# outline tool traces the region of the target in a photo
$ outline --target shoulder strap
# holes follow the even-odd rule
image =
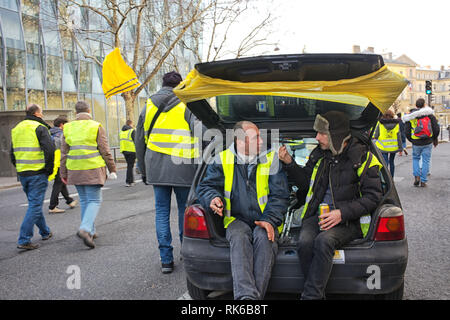
[[[163,109],[162,107],[154,105],[158,108],[158,110],[154,116],[150,125],[149,128],[147,135],[147,141],[156,122],[156,121],[161,113]]]

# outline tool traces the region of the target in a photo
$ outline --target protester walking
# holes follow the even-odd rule
[[[405,124],[403,120],[402,119],[402,115],[401,113],[397,113],[397,119],[401,120],[399,122],[401,136],[402,142],[402,147],[400,151],[399,152],[399,156],[402,156],[404,152],[405,156],[407,156],[409,155],[408,154],[406,147],[406,140],[407,142],[405,131]]]
[[[18,249],[31,250],[36,249],[40,246],[31,242],[33,235],[34,224],[38,227],[42,240],[49,240],[53,235],[46,223],[42,208],[46,190],[48,185],[48,177],[53,172],[54,160],[54,146],[49,133],[50,126],[43,119],[43,110],[38,104],[29,104],[26,110],[26,118],[13,128],[11,132],[12,139],[11,162],[16,168],[19,180],[26,195],[28,200],[28,208],[20,228],[20,234],[18,240]]]
[[[155,219],[157,238],[159,246],[162,273],[171,273],[174,268],[172,237],[170,227],[170,211],[172,190],[175,193],[178,207],[178,225],[180,242],[182,242],[184,214],[188,194],[197,167],[196,160],[199,156],[199,138],[194,136],[195,126],[202,125],[186,106],[173,92],[173,88],[179,84],[182,79],[180,74],[172,71],[163,75],[163,87],[148,99],[145,107],[140,115],[136,130],[136,152],[143,179],[148,184],[153,185],[155,197],[155,206],[156,210]]]
[[[61,193],[65,200],[67,205],[72,209],[76,207],[77,201],[70,197],[68,190],[67,185],[63,183],[60,177],[60,173],[61,145],[64,124],[68,122],[67,117],[63,116],[58,116],[54,121],[54,127],[50,129],[50,133],[53,141],[55,145],[55,159],[53,172],[51,176],[49,176],[49,181],[54,180],[50,201],[49,210],[49,214],[57,214],[66,212],[64,209],[58,208],[59,200],[59,194]]]
[[[427,187],[429,169],[433,145],[437,148],[440,129],[437,120],[434,115],[434,111],[431,107],[425,106],[425,100],[422,98],[418,98],[416,102],[417,109],[412,110],[410,114],[404,115],[402,119],[405,123],[405,133],[408,140],[412,143],[413,157],[413,166],[414,186]]]
[[[392,177],[394,177],[395,165],[395,159],[396,153],[402,149],[402,141],[400,127],[400,119],[394,119],[394,113],[392,110],[388,109],[382,117],[377,125],[376,129],[374,134],[375,144],[381,152],[384,158],[385,162],[389,165],[389,169]]]
[[[83,101],[78,101],[75,106],[76,114],[76,120],[68,123],[64,127],[61,148],[61,179],[65,184],[75,185],[79,195],[81,211],[81,223],[77,234],[89,248],[95,248],[94,237],[96,239],[95,220],[100,209],[102,198],[102,194],[101,187],[105,184],[107,177],[106,166],[110,172],[109,179],[117,179],[116,168],[108,143],[106,133],[100,123],[92,120],[91,112],[87,103]]]
[[[120,151],[124,156],[127,163],[126,182],[126,186],[130,187],[135,185],[133,169],[136,158],[136,151],[134,142],[135,134],[135,130],[133,127],[133,123],[131,120],[127,120],[125,125],[122,128],[122,130],[119,135],[120,141]]]

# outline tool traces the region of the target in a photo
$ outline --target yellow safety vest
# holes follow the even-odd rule
[[[398,144],[398,135],[400,128],[399,124],[396,124],[394,128],[391,130],[387,130],[385,126],[383,124],[379,123],[378,124],[379,136],[375,143],[378,148],[382,151],[387,152],[395,152],[399,150],[401,148]]]
[[[54,156],[54,168],[52,174],[48,177],[48,181],[51,181],[56,178],[55,177],[59,169],[60,165],[61,154],[61,150],[59,149],[55,149]]]
[[[318,169],[323,158],[320,158],[317,162],[313,170],[311,178],[308,192],[305,200],[305,204],[303,210],[301,214],[301,218],[303,219],[313,195],[313,188]],[[360,224],[362,232],[364,238],[367,234],[370,226],[371,221],[371,217],[370,213],[360,217]],[[365,161],[361,165],[358,169],[357,172],[358,177],[360,177],[364,170],[368,162],[371,153],[367,151],[367,156]],[[368,169],[376,165],[378,166],[379,170],[382,168],[382,165],[376,157],[372,155],[372,159],[368,165]]]
[[[45,160],[44,153],[41,148],[36,133],[37,126],[45,126],[37,121],[31,120],[24,120],[11,130],[13,151],[16,161],[16,168],[17,172],[30,171],[38,171],[45,168]]]
[[[67,156],[66,167],[70,170],[87,170],[94,169],[106,166],[105,162],[100,154],[98,150],[97,139],[98,131],[101,124],[92,120],[77,120],[65,124],[63,130],[66,143],[68,144],[70,148]]]
[[[128,129],[130,130],[121,131],[119,135],[120,141],[120,152],[125,152],[123,151],[130,152],[136,152],[135,146],[134,142],[132,138],[132,133],[134,129]]]
[[[183,158],[195,158],[199,157],[199,153],[198,138],[193,136],[188,123],[184,118],[185,114],[186,106],[182,101],[167,112],[161,112],[152,129],[151,133],[149,134],[150,125],[158,109],[150,99],[147,99],[146,114],[144,124],[145,141],[147,145],[147,148],[153,151]]]
[[[231,216],[231,197],[234,174],[235,154],[230,150],[228,149],[219,153],[224,174],[224,195],[225,205],[224,227],[227,228],[230,223],[235,220],[235,217]],[[270,168],[274,158],[275,152],[273,151],[266,154],[266,163],[258,163],[256,174],[256,184],[258,203],[262,214],[268,201],[268,196],[270,192],[269,187],[269,178]],[[281,234],[283,227],[282,223],[278,228],[279,234]]]

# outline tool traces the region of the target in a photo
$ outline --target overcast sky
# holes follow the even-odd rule
[[[443,65],[450,69],[450,0],[305,0],[273,0],[274,14],[280,18],[275,21],[273,39],[279,39],[279,53],[301,53],[305,46],[307,53],[327,53],[334,52],[351,53],[353,45],[359,45],[362,51],[370,46],[375,47],[375,53],[392,52],[394,57],[405,54],[421,66],[429,65],[436,69]],[[261,3],[266,0],[257,0]]]

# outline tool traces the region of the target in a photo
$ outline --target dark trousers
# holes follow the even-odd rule
[[[52,191],[50,199],[50,202],[49,209],[54,209],[59,203],[59,193],[61,193],[65,199],[67,204],[71,203],[74,199],[70,197],[68,192],[67,185],[63,183],[60,177],[60,173],[58,168],[58,171],[55,177]]]
[[[226,228],[226,237],[230,244],[230,249],[231,269],[233,281],[233,291],[235,300],[249,299],[254,300],[263,300],[272,274],[272,270],[278,250],[278,233],[277,228],[274,229],[276,240],[273,242],[269,241],[266,230],[258,226],[252,230],[248,224],[240,220],[236,219]]]
[[[128,184],[134,183],[134,172],[133,174],[134,165],[136,158],[136,153],[132,152],[123,152],[125,159],[127,163],[127,167],[126,182]]]
[[[395,165],[395,160],[396,152],[392,152],[390,153],[382,153],[383,156],[387,165],[389,165],[389,169],[392,177],[394,177]]]
[[[303,220],[299,237],[299,241],[297,250],[305,280],[304,287],[302,295],[302,299],[323,299],[326,286],[332,270],[334,251],[354,239],[362,237],[362,233],[359,224],[340,224],[327,231],[319,231],[318,216],[313,216]]]

